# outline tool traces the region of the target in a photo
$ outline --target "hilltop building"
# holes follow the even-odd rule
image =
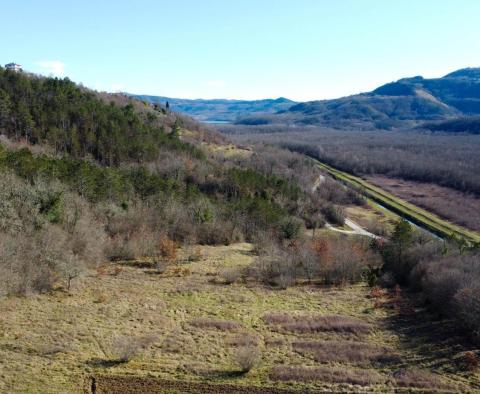
[[[10,63],[5,65],[5,69],[10,70],[16,72],[21,72],[22,70],[22,69],[21,65],[14,63]]]

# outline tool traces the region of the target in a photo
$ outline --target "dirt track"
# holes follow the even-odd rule
[[[175,393],[196,394],[200,393],[217,394],[229,393],[230,394],[298,394],[301,392],[291,390],[271,388],[267,387],[241,386],[195,382],[178,381],[128,376],[117,376],[102,375],[87,378],[85,384],[85,393],[94,394],[136,394],[159,393],[167,393],[171,394]],[[308,391],[302,390],[302,393],[315,393],[318,391]]]
[[[352,229],[353,230],[344,230],[336,228],[331,225],[327,223],[326,227],[331,230],[346,234],[356,235],[360,235],[369,237],[374,238],[380,238],[380,237],[374,234],[369,232],[361,227],[361,226],[349,219],[345,219],[345,225],[346,225]]]

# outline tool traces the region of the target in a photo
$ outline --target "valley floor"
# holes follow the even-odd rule
[[[146,262],[109,263],[88,274],[70,294],[60,290],[47,294],[21,298],[0,299],[0,393],[64,393],[91,392],[93,377],[96,393],[135,393],[155,386],[156,392],[213,392],[217,386],[221,392],[248,392],[269,393],[286,391],[389,392],[407,391],[480,392],[480,375],[469,371],[463,363],[466,351],[472,350],[447,322],[434,321],[400,292],[389,294],[380,290],[373,292],[364,285],[334,287],[306,284],[284,290],[272,289],[253,282],[224,283],[219,274],[225,267],[246,266],[255,258],[250,244],[237,244],[232,246],[198,247],[198,261],[174,265],[160,275]],[[241,373],[234,361],[241,347],[246,345],[258,346],[262,356],[259,365],[247,373]],[[120,362],[114,356],[121,344],[119,338],[127,341],[144,340],[147,345],[127,362]]]
[[[366,179],[373,184],[409,202],[434,213],[439,216],[473,231],[480,232],[480,198],[445,187],[429,183],[425,183],[408,181],[396,178],[390,178],[382,176],[369,176]]]

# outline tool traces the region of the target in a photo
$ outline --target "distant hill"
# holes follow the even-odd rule
[[[322,125],[343,128],[377,128],[384,129],[399,128],[415,126],[424,122],[441,121],[465,116],[480,115],[480,68],[466,68],[449,74],[441,78],[427,79],[420,76],[405,79],[383,85],[371,92],[330,100],[314,101],[297,104],[286,110],[273,115],[251,115],[240,119],[237,123],[246,124],[270,124],[274,123],[310,125]]]
[[[238,118],[253,114],[269,114],[288,109],[297,103],[288,99],[282,97],[275,99],[252,100],[202,99],[194,99],[196,100],[173,98],[160,96],[138,95],[131,95],[138,99],[163,106],[168,102],[171,110],[185,113],[200,121],[213,122],[235,122]]]

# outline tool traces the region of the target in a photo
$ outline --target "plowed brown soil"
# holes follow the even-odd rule
[[[201,382],[193,382],[166,380],[159,379],[125,376],[114,376],[102,375],[87,378],[85,393],[96,394],[134,394],[157,393],[167,393],[171,394],[176,393],[195,394],[199,393],[218,394],[286,394],[299,394],[300,391],[282,389],[265,387],[245,386],[245,387],[222,384],[213,384]],[[301,393],[314,393],[319,391],[308,391],[302,390]]]

